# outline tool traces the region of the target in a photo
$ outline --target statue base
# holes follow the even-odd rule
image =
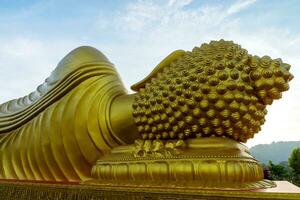
[[[277,187],[266,189],[230,191],[218,190],[202,190],[180,189],[166,188],[162,189],[152,188],[118,187],[101,186],[101,187],[93,185],[84,185],[77,183],[68,184],[50,183],[24,182],[0,181],[0,200],[20,200],[31,199],[42,200],[46,199],[65,200],[71,199],[84,200],[96,199],[111,200],[126,200],[133,199],[137,200],[148,199],[158,200],[165,199],[179,199],[192,200],[200,199],[215,200],[219,199],[230,200],[232,199],[237,200],[254,200],[275,199],[296,200],[300,200],[300,188],[286,181],[275,181]]]
[[[146,141],[137,142],[135,145],[121,146],[114,148],[109,155],[104,156],[98,160],[96,164],[92,169],[92,176],[94,178],[83,183],[87,184],[106,186],[146,188],[153,188],[162,189],[166,188],[179,189],[185,189],[228,190],[244,190],[276,187],[275,183],[271,181],[263,179],[263,169],[255,159],[250,154],[247,147],[233,140],[227,138],[213,137],[208,138],[194,139],[184,141],[170,141],[166,143],[159,141],[153,141],[151,144]]]

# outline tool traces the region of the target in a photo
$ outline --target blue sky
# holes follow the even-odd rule
[[[249,141],[248,145],[283,140],[300,140],[300,85],[300,55],[300,2],[296,0],[283,1],[277,0],[212,0],[208,1],[196,0],[158,0],[138,1],[113,0],[109,1],[93,0],[88,1],[62,0],[36,1],[30,0],[0,0],[0,103],[28,94],[47,78],[61,58],[74,48],[83,45],[94,46],[103,52],[116,66],[127,88],[131,85],[145,77],[155,66],[161,60],[171,52],[177,49],[191,50],[194,46],[198,46],[202,43],[223,38],[237,42],[250,53],[261,56],[269,55],[273,58],[281,57],[283,61],[293,65],[291,70],[295,77],[291,84],[291,90],[283,95],[283,99],[274,103],[268,110],[267,121],[262,130],[254,139]]]

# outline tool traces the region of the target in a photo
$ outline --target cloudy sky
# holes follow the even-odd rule
[[[232,40],[246,48],[249,53],[261,56],[268,55],[274,58],[281,57],[283,61],[292,65],[291,71],[295,77],[290,85],[291,89],[283,95],[283,99],[273,104],[268,110],[267,120],[260,133],[246,144],[250,146],[261,143],[270,143],[274,141],[300,140],[300,98],[300,2],[296,0],[283,1],[279,0],[212,0],[208,1],[198,0],[165,0],[130,1],[114,0],[110,1],[102,0],[79,1],[71,0],[51,0],[47,1],[31,0],[0,0],[0,103],[28,94],[47,78],[61,58],[74,48],[83,45],[93,46],[102,51],[116,66],[127,88],[131,85],[144,78],[155,66],[160,61],[171,52],[177,49],[191,50],[194,46],[198,46],[202,43],[221,39]]]

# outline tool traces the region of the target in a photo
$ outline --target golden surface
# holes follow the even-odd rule
[[[110,154],[102,157],[92,169],[92,174],[93,180],[89,180],[83,183],[88,184],[124,186],[163,188],[166,187],[178,188],[201,189],[243,190],[248,189],[276,187],[274,183],[267,180],[263,180],[263,172],[262,168],[250,154],[247,147],[231,139],[214,137],[199,139],[192,139],[186,140],[184,147],[179,147],[174,154],[174,149],[167,146],[159,151],[148,151],[153,153],[151,154],[140,156],[133,153],[136,149],[135,145],[122,146],[114,148]]]
[[[77,181],[84,180],[90,177],[90,171],[92,166],[100,156],[108,153],[111,148],[126,143],[132,143],[137,136],[134,132],[134,128],[130,129],[131,134],[127,136],[122,133],[127,129],[111,124],[111,109],[122,109],[122,115],[131,116],[130,96],[121,99],[128,99],[112,107],[112,102],[116,97],[127,94],[113,65],[98,50],[88,47],[82,47],[73,51],[63,59],[56,69],[43,85],[39,87],[33,95],[37,95],[36,100],[30,95],[20,99],[11,101],[1,106],[0,123],[0,161],[0,179],[42,180],[51,181]],[[131,121],[127,120],[128,127]],[[126,107],[130,108],[127,112]]]
[[[148,185],[152,187],[166,187],[179,189],[183,185],[190,188],[234,190],[274,187],[274,183],[264,180],[261,167],[240,142],[245,142],[256,134],[265,120],[266,106],[271,104],[273,100],[281,98],[281,93],[289,88],[288,83],[293,77],[289,72],[290,66],[279,59],[272,60],[269,56],[260,57],[250,55],[238,45],[221,39],[194,48],[191,52],[179,50],[172,53],[159,64],[150,75],[132,87],[137,93],[129,95],[124,88],[119,76],[111,62],[99,51],[90,47],[81,47],[68,54],[58,65],[49,78],[32,93],[27,96],[0,105],[0,179],[36,180],[43,181],[66,181],[73,182],[84,181],[89,184],[112,185],[112,181],[121,185]]]
[[[206,200],[260,200],[270,199],[291,200],[300,200],[300,189],[290,183],[282,181],[276,181],[278,187],[270,189],[264,189],[248,191],[233,191],[211,190],[203,190],[181,189],[165,188],[161,189],[155,188],[118,187],[100,186],[93,186],[70,184],[51,184],[47,183],[1,182],[0,180],[0,200],[7,200],[5,199],[14,200],[32,199],[43,200],[47,199],[56,200],[72,200],[76,199],[85,200],[95,199],[112,200],[127,200],[131,199],[140,200],[150,199],[157,200],[169,200],[173,199],[177,200],[193,200],[197,199],[201,200],[205,199]]]
[[[190,52],[183,54],[170,54],[170,62],[162,62],[147,79],[132,87],[138,92],[134,105],[134,115],[136,124],[140,133],[144,139],[164,139],[162,140],[174,139],[199,138],[213,136],[224,136],[241,142],[245,142],[260,130],[261,125],[265,122],[266,106],[272,104],[273,100],[281,98],[281,93],[289,88],[288,83],[293,77],[289,72],[290,66],[279,59],[272,60],[269,56],[260,57],[249,55],[246,50],[234,43],[221,40],[222,41],[213,41],[208,44],[204,44],[200,47],[196,47]]]

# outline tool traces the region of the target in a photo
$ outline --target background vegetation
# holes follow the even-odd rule
[[[300,186],[300,141],[298,142],[281,142],[263,145],[257,145],[250,149],[252,155],[262,163],[264,170],[264,174],[266,179],[275,180],[285,180],[293,183],[296,185]]]

